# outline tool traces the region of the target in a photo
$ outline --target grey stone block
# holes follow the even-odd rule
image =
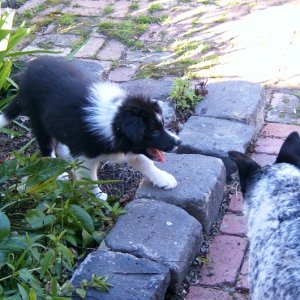
[[[108,283],[113,285],[108,292],[102,292],[96,289],[88,288],[87,295],[87,299],[116,300],[159,300],[164,299],[166,291],[168,287],[170,279],[169,269],[161,264],[141,258],[137,258],[129,254],[119,253],[98,249],[98,250],[89,254],[73,275],[71,281],[75,287],[79,285],[81,281],[85,279],[89,280],[93,274],[100,276],[108,276]]]
[[[170,290],[175,291],[179,287],[200,249],[202,238],[202,229],[199,222],[183,210],[175,206],[159,201],[142,199],[133,201],[126,206],[127,214],[122,215],[118,220],[115,226],[108,235],[105,241],[110,250],[124,252],[155,261],[166,266],[170,269],[171,275]]]
[[[271,122],[284,123],[291,124],[295,124],[300,125],[300,116],[299,112],[300,106],[300,98],[292,94],[286,93],[274,93],[272,96],[270,106],[268,109],[266,121]]]
[[[143,180],[136,192],[136,198],[143,198],[159,200],[181,207],[198,220],[202,224],[204,231],[208,234],[218,212],[224,193],[224,188],[226,180],[226,173],[225,168],[221,160],[216,158],[190,154],[185,155],[171,154],[166,155],[167,163],[158,165],[160,168],[174,175],[177,180],[178,184],[176,188],[172,190],[165,190],[154,187],[147,180]]]
[[[239,122],[221,119],[211,118],[206,117],[192,116],[185,124],[183,129],[179,135],[182,142],[177,151],[178,153],[191,154],[201,154],[221,158],[225,164],[227,175],[227,179],[231,180],[231,174],[236,171],[236,166],[234,162],[228,158],[227,152],[233,150],[245,153],[248,146],[256,136],[256,127]]]
[[[123,83],[122,86],[132,93],[136,93],[138,94],[143,93],[149,96],[154,99],[161,100],[165,101],[169,96],[173,83],[172,81],[166,81],[151,79],[138,79],[140,80],[135,80]]]
[[[263,88],[258,84],[252,83],[245,81],[225,81],[227,82],[212,83],[207,86],[208,93],[203,101],[196,105],[195,110],[195,115],[218,118],[223,119],[234,120],[252,125],[256,128],[256,132],[259,132],[264,122],[265,97]]]

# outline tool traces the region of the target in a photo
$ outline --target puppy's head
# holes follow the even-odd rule
[[[229,151],[228,156],[235,162],[237,166],[240,179],[241,187],[243,193],[245,193],[250,185],[255,179],[259,179],[263,172],[266,172],[266,169],[273,167],[268,166],[261,168],[255,161],[248,157],[244,154],[236,151]],[[294,166],[300,169],[300,138],[298,132],[292,132],[285,140],[280,150],[275,162],[275,165],[281,163],[286,163]]]
[[[128,96],[124,101],[115,119],[114,126],[116,136],[121,148],[122,148],[127,152],[132,152],[138,154],[143,154],[153,160],[164,162],[164,156],[163,152],[173,151],[180,143],[180,139],[174,134],[169,131],[164,127],[164,123],[162,115],[162,111],[157,101],[152,100],[143,96]]]

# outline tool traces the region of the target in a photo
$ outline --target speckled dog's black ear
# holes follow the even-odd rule
[[[300,168],[300,138],[298,132],[291,132],[284,142],[281,148],[275,163],[288,163]]]
[[[229,151],[228,154],[229,158],[230,158],[236,163],[238,170],[242,192],[245,193],[247,185],[247,183],[252,177],[261,167],[253,160],[246,155],[242,153],[235,151]]]

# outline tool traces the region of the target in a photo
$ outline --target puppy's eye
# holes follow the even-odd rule
[[[160,135],[161,131],[160,133],[160,130],[155,130],[152,134],[153,136],[157,136]]]

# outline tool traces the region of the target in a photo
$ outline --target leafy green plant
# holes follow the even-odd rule
[[[170,97],[174,100],[176,108],[177,109],[182,110],[189,109],[193,109],[196,104],[203,99],[203,96],[199,95],[196,94],[195,90],[192,89],[190,81],[188,79],[184,79],[176,78],[174,84],[170,93]]]
[[[113,13],[114,9],[113,10],[113,5],[108,5],[103,8],[103,13],[106,15]]]
[[[78,168],[80,164],[76,162],[71,163],[61,159],[47,158],[40,158],[35,154],[28,158],[16,153],[15,158],[3,161],[0,165],[0,204],[0,299],[67,299],[75,295],[84,298],[86,287],[94,287],[106,292],[110,287],[106,276],[99,276],[93,275],[91,281],[83,281],[76,290],[68,280],[74,270],[74,266],[94,247],[98,245],[103,239],[107,230],[112,226],[119,215],[125,212],[116,202],[112,207],[108,202],[99,201],[90,190],[92,185],[99,183],[86,179],[78,181],[71,180],[63,181],[57,179],[58,175]]]
[[[100,31],[107,35],[118,39],[125,44],[130,47],[137,48],[141,48],[145,45],[137,38],[140,36],[148,29],[150,24],[154,23],[161,22],[167,17],[165,16],[156,17],[145,15],[134,17],[127,17],[123,22],[105,21],[101,22],[98,26]]]
[[[37,53],[49,53],[49,51],[21,51],[14,51],[18,45],[23,39],[29,35],[33,28],[25,28],[25,22],[22,23],[18,28],[14,29],[13,26],[14,15],[14,11],[8,10],[0,15],[0,99],[2,99],[0,105],[0,109],[8,103],[11,99],[12,94],[14,94],[18,88],[15,82],[10,78],[13,67],[16,66],[16,59],[22,56]]]
[[[158,3],[153,3],[155,4],[151,4],[148,9],[149,12],[152,13],[163,9],[162,5]]]
[[[74,23],[76,19],[75,15],[71,14],[64,14],[59,18],[58,23],[61,25],[66,26],[70,25]]]

